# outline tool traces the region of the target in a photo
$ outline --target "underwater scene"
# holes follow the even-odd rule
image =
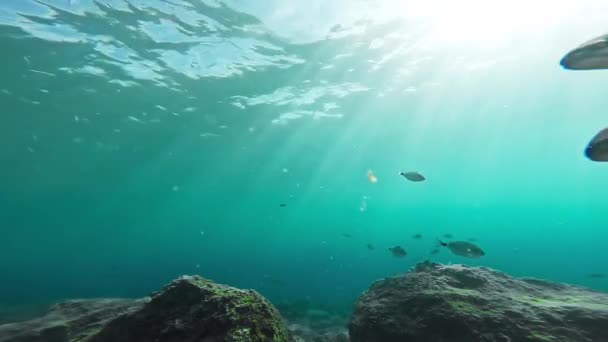
[[[596,0],[564,1],[398,0],[0,0],[0,341],[164,341],[237,342],[242,341],[465,342],[608,342],[608,2]]]

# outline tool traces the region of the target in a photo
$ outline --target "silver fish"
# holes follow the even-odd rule
[[[455,241],[446,243],[439,240],[439,244],[444,247],[447,247],[453,254],[465,257],[472,258],[478,258],[484,256],[485,252],[480,248],[474,244],[466,241]]]
[[[417,172],[415,172],[411,171],[413,172],[400,172],[400,175],[413,182],[420,182],[425,180],[426,178],[421,174]]]
[[[588,144],[585,150],[585,154],[590,160],[600,162],[604,162],[608,161],[608,128],[605,128],[595,135],[591,141]]]
[[[584,43],[568,53],[561,59],[560,64],[563,68],[573,70],[587,70],[608,69],[608,34],[601,36]]]

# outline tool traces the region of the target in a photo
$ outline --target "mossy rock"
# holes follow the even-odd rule
[[[404,276],[391,277],[374,283],[360,298],[356,305],[349,326],[350,337],[352,342],[402,342],[406,341],[427,342],[445,341],[456,342],[485,341],[490,342],[591,342],[608,341],[608,294],[566,284],[560,284],[537,279],[515,278],[495,270],[483,267],[469,267],[462,265],[443,265],[427,262],[418,265]]]
[[[115,318],[138,310],[146,303],[147,299],[101,299],[85,299],[71,300],[51,306],[44,315],[31,320],[0,325],[0,342],[81,342],[88,341],[90,337],[100,331],[105,324]]]
[[[209,341],[218,342],[289,342],[289,333],[279,313],[263,296],[252,290],[242,290],[216,283],[197,276],[185,276],[171,283],[161,292],[153,296],[149,302],[136,312],[122,316],[112,321],[97,334],[90,339],[91,342],[125,342],[130,341],[181,342]]]
[[[537,332],[532,332],[529,337],[530,340],[541,342],[559,342],[560,340],[552,336]]]

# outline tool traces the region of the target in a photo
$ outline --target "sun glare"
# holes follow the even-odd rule
[[[450,0],[388,0],[381,2],[383,5],[381,11],[388,17],[396,15],[405,19],[409,22],[416,22],[428,29],[429,39],[446,42],[484,44],[495,40],[508,39],[541,29],[548,29],[559,23],[560,18],[568,13],[569,7],[574,4],[559,4],[557,7],[554,1],[544,0],[513,0],[507,1],[485,0],[462,0],[458,1]]]

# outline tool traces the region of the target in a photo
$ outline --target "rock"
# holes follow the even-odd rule
[[[340,333],[332,332],[327,332],[323,334],[316,337],[311,341],[316,342],[349,342],[350,340],[347,333],[345,332],[338,332]]]
[[[352,310],[351,305],[346,306],[334,306],[323,303],[317,303],[304,299],[279,302],[276,306],[282,316],[294,326],[305,327],[309,329],[315,334],[322,334],[329,331],[330,332],[342,331],[347,324]]]
[[[110,320],[122,314],[128,313],[142,306],[145,300],[120,299],[89,299],[85,300],[73,300],[54,305],[42,317],[23,322],[0,325],[0,342],[58,342],[86,340],[87,337],[99,331],[100,328]]]
[[[342,332],[337,334],[332,337],[333,338],[332,342],[350,342],[350,340],[349,336],[347,332]]]
[[[319,335],[309,327],[301,324],[295,323],[289,324],[289,328],[292,338],[292,342],[310,342]]]
[[[329,328],[323,331],[317,331],[310,328],[310,327],[295,323],[288,326],[292,336],[291,342],[350,342],[348,334],[344,327],[337,327]]]
[[[309,299],[290,299],[278,303],[277,307],[283,316],[290,322],[289,329],[293,337],[293,342],[349,342],[348,333],[346,329],[346,325],[351,312],[350,306],[336,306],[325,303],[318,303],[314,302]]]
[[[73,300],[53,306],[44,316],[25,322],[0,325],[0,342],[124,342],[128,341],[159,342],[289,342],[289,332],[277,310],[263,297],[253,290],[242,290],[214,283],[203,278],[185,276],[173,282],[150,298],[136,300],[126,299]]]
[[[277,310],[263,297],[253,290],[242,290],[214,283],[201,277],[185,276],[171,283],[138,310],[120,317],[110,322],[97,334],[91,338],[89,342],[117,342],[140,341],[173,342],[289,342],[289,332]]]
[[[457,265],[443,265],[427,262],[418,265],[406,275],[382,280],[375,283],[359,298],[349,325],[350,339],[354,342],[468,342],[472,341],[487,342],[593,342],[608,341],[608,295],[580,287],[527,278],[518,279],[488,268]]]

